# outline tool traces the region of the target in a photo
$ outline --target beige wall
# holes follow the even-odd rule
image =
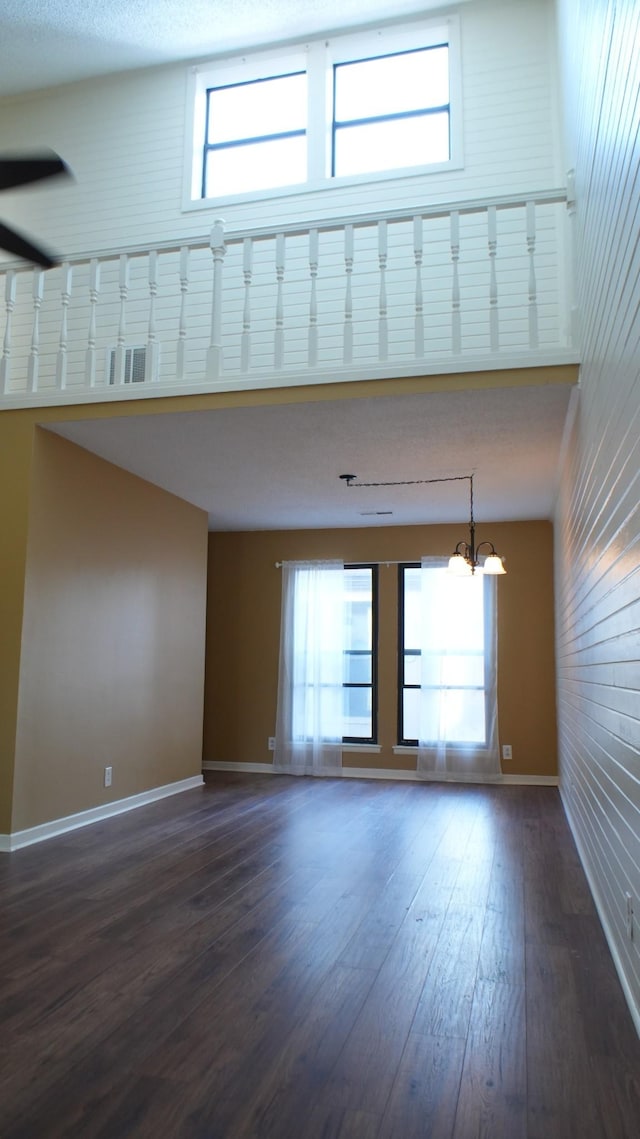
[[[16,744],[12,830],[25,828],[200,773],[201,749],[206,578],[206,514],[51,433],[37,428],[34,436]],[[103,788],[104,766],[113,766],[113,787]]]
[[[266,739],[275,732],[280,616],[281,576],[275,561],[339,556],[346,561],[416,560],[423,554],[448,554],[458,540],[465,537],[465,526],[435,526],[427,527],[389,527],[370,529],[209,534],[209,588],[204,740],[205,761],[270,762]],[[513,762],[503,764],[504,773],[546,775],[556,774],[556,732],[554,687],[553,576],[552,526],[543,521],[478,525],[477,541],[490,538],[507,559],[508,575],[498,581],[499,663],[499,712],[501,741],[513,746]],[[415,758],[391,752],[396,740],[397,614],[397,567],[381,565],[379,583],[379,736],[382,752],[345,753],[344,765],[389,768],[415,768]]]

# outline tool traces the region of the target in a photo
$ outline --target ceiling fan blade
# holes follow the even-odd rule
[[[68,168],[62,159],[51,151],[49,154],[35,155],[19,157],[0,157],[0,190],[3,190],[45,179],[57,175],[70,173]]]
[[[16,256],[35,263],[43,268],[48,269],[59,263],[57,259],[42,249],[34,245],[21,235],[0,223],[0,249]]]

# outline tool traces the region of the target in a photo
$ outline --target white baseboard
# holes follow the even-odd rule
[[[435,778],[419,776],[416,770],[349,767],[343,766],[339,773],[332,772],[330,777],[354,778],[422,782],[429,781],[441,781]],[[449,780],[449,782],[462,782],[505,785],[533,785],[558,786],[558,776],[524,775],[513,775],[503,774],[494,779],[482,777],[460,778]],[[204,771],[230,771],[250,773],[278,774],[271,763],[249,763],[218,761],[204,761],[202,766]]]
[[[0,835],[0,852],[10,852],[107,818],[148,804],[152,802],[203,785],[203,776],[198,775],[162,786],[49,822],[7,835]]]
[[[600,892],[592,873],[579,833],[572,818],[568,802],[561,788],[560,792],[565,814],[577,848],[580,859],[608,945],[617,974],[638,1035],[640,1038],[640,1007],[637,1002],[618,951],[617,939],[611,926],[601,900]]]

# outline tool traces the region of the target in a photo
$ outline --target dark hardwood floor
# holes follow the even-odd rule
[[[640,1049],[555,789],[296,779],[286,777],[210,776],[207,786],[0,858],[4,926],[0,943],[0,1134],[3,1139],[410,1139],[636,1139],[640,1134]]]

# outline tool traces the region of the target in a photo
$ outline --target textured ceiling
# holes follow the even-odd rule
[[[194,59],[232,51],[420,13],[442,5],[442,0],[6,0],[4,0],[0,0],[0,95],[22,92],[98,75],[184,59]]]
[[[468,516],[468,490],[465,483],[368,489],[348,488],[338,479],[341,473],[355,473],[362,482],[426,479],[475,473],[476,517],[480,521],[548,518],[553,510],[558,459],[571,388],[565,384],[535,387],[447,392],[344,400],[76,422],[57,425],[56,432],[208,511],[210,529],[225,530],[345,527],[465,521]]]

